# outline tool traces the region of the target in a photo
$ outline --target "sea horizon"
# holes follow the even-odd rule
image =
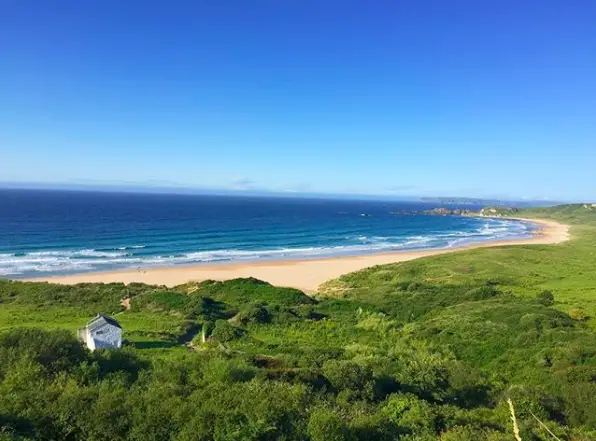
[[[91,192],[63,190],[10,190],[0,190],[0,278],[16,279],[153,267],[263,261],[312,259],[373,254],[399,251],[455,248],[482,242],[532,237],[536,227],[532,222],[462,216],[441,216],[425,215],[420,212],[439,206],[432,202],[293,198],[250,196]],[[449,208],[480,209],[482,205],[466,204],[440,204]]]

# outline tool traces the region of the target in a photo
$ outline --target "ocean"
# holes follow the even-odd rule
[[[489,240],[529,237],[535,227],[530,223],[511,220],[477,218],[456,216],[434,216],[403,213],[434,208],[438,205],[429,203],[219,196],[24,190],[0,190],[0,278],[20,278],[154,266],[241,262],[261,260],[298,259],[434,248],[449,248]]]

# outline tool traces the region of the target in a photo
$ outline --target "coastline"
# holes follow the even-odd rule
[[[255,277],[275,285],[293,287],[309,293],[315,292],[322,283],[349,273],[373,266],[407,261],[419,258],[479,248],[502,246],[536,244],[557,244],[569,239],[569,226],[552,221],[520,218],[518,220],[529,221],[540,226],[532,238],[490,241],[451,248],[408,251],[398,251],[356,256],[343,256],[315,259],[243,262],[221,264],[209,264],[132,269],[27,279],[27,281],[44,281],[61,284],[94,283],[109,283],[118,282],[126,284],[136,282],[158,285],[174,286],[192,281],[215,280],[227,280],[235,278]]]

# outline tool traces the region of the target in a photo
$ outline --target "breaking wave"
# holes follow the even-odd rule
[[[240,242],[237,247],[226,249],[214,249],[178,252],[165,252],[159,247],[153,252],[153,247],[148,245],[132,245],[103,248],[68,250],[50,250],[0,254],[0,276],[17,277],[30,277],[53,274],[63,274],[124,268],[243,261],[328,257],[339,255],[352,255],[403,250],[451,248],[482,241],[530,236],[533,228],[533,224],[517,221],[488,219],[483,221],[473,229],[466,231],[430,232],[426,234],[416,234],[393,236],[385,235],[381,236],[358,234],[335,237],[331,243],[322,237],[316,246],[264,246],[260,249],[243,249]],[[286,243],[290,243],[297,238],[289,234]]]

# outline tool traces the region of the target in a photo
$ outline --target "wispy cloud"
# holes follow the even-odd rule
[[[307,183],[298,183],[300,184],[296,184],[285,186],[280,188],[279,191],[290,193],[307,193],[312,191],[313,189],[312,185]]]
[[[234,179],[231,184],[230,189],[240,191],[253,190],[257,189],[256,181],[253,180],[249,178],[243,177],[235,179]]]
[[[416,190],[419,190],[419,188],[413,185],[407,185],[403,184],[405,185],[393,185],[389,186],[385,189],[387,192],[396,193],[401,193],[406,192],[410,193]]]

